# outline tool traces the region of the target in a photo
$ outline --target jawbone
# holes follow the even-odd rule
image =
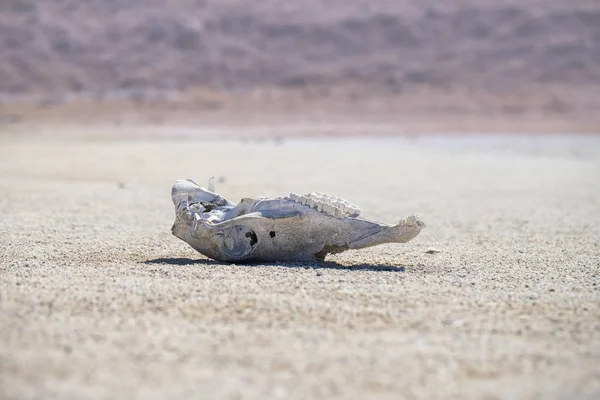
[[[176,219],[172,229],[173,234],[201,253],[216,260],[232,262],[245,261],[298,261],[323,260],[326,255],[353,249],[369,247],[385,243],[405,243],[417,236],[424,225],[416,215],[409,216],[394,226],[362,218],[358,207],[341,198],[317,192],[306,195],[291,194],[285,197],[252,199],[246,198],[236,205],[215,193],[212,181],[209,186],[211,190],[204,189],[191,180],[178,180],[172,187],[172,198],[176,211]]]

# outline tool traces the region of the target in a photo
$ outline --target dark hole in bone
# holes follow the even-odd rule
[[[247,237],[251,239],[250,241],[250,245],[253,246],[257,243],[257,237],[254,231],[249,231],[251,232],[246,232],[245,237]]]
[[[269,237],[273,237],[272,238],[276,236],[275,231],[270,231],[269,235],[271,236]]]
[[[216,207],[212,204],[211,203],[201,202],[200,204],[205,208],[205,212],[209,212]]]

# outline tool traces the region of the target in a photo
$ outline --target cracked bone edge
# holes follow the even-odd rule
[[[174,203],[179,204],[184,200],[190,201],[193,193],[194,198],[194,202],[204,202],[211,203],[218,195],[199,186],[191,178],[186,180],[177,180],[175,184],[173,185],[171,194]]]
[[[400,224],[404,223],[405,225],[410,226],[416,226],[420,228],[424,228],[425,227],[425,223],[421,221],[418,215],[411,215],[400,221]]]
[[[189,203],[187,200],[183,200],[177,207],[177,211],[176,212],[178,216],[189,221],[189,220],[193,219],[196,214],[193,210],[191,210]]]
[[[198,225],[198,224],[201,220],[201,216],[196,213],[195,212],[193,216],[194,220],[192,226],[192,230],[195,231],[197,229]]]

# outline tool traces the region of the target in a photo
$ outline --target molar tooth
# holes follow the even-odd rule
[[[351,207],[349,208],[350,212],[350,215],[354,217],[358,216],[360,213],[360,209]]]
[[[300,196],[299,201],[301,204],[306,205],[308,200],[307,197],[303,196]]]
[[[315,206],[315,202],[314,198],[310,197],[312,198],[309,198],[308,203],[309,207],[313,208],[317,208]]]
[[[320,201],[315,201],[315,208],[320,212],[324,211],[323,210],[323,203]]]
[[[334,207],[334,213],[336,218],[341,218],[345,215],[344,214],[342,209],[338,207]]]

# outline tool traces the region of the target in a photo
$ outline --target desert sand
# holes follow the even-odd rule
[[[360,139],[209,140],[201,131],[176,140],[166,134],[143,136],[113,130],[102,135],[61,136],[59,129],[41,136],[6,132],[0,136],[0,398],[7,399],[309,398],[506,399],[596,399],[600,397],[600,137],[566,135],[538,136],[436,136]],[[169,190],[175,178],[191,178],[203,183],[211,176],[218,176],[217,190],[228,199],[320,191],[342,196],[361,206],[365,216],[391,223],[416,212],[428,227],[408,244],[392,244],[330,257],[326,263],[230,265],[208,260],[171,235],[174,213]]]

